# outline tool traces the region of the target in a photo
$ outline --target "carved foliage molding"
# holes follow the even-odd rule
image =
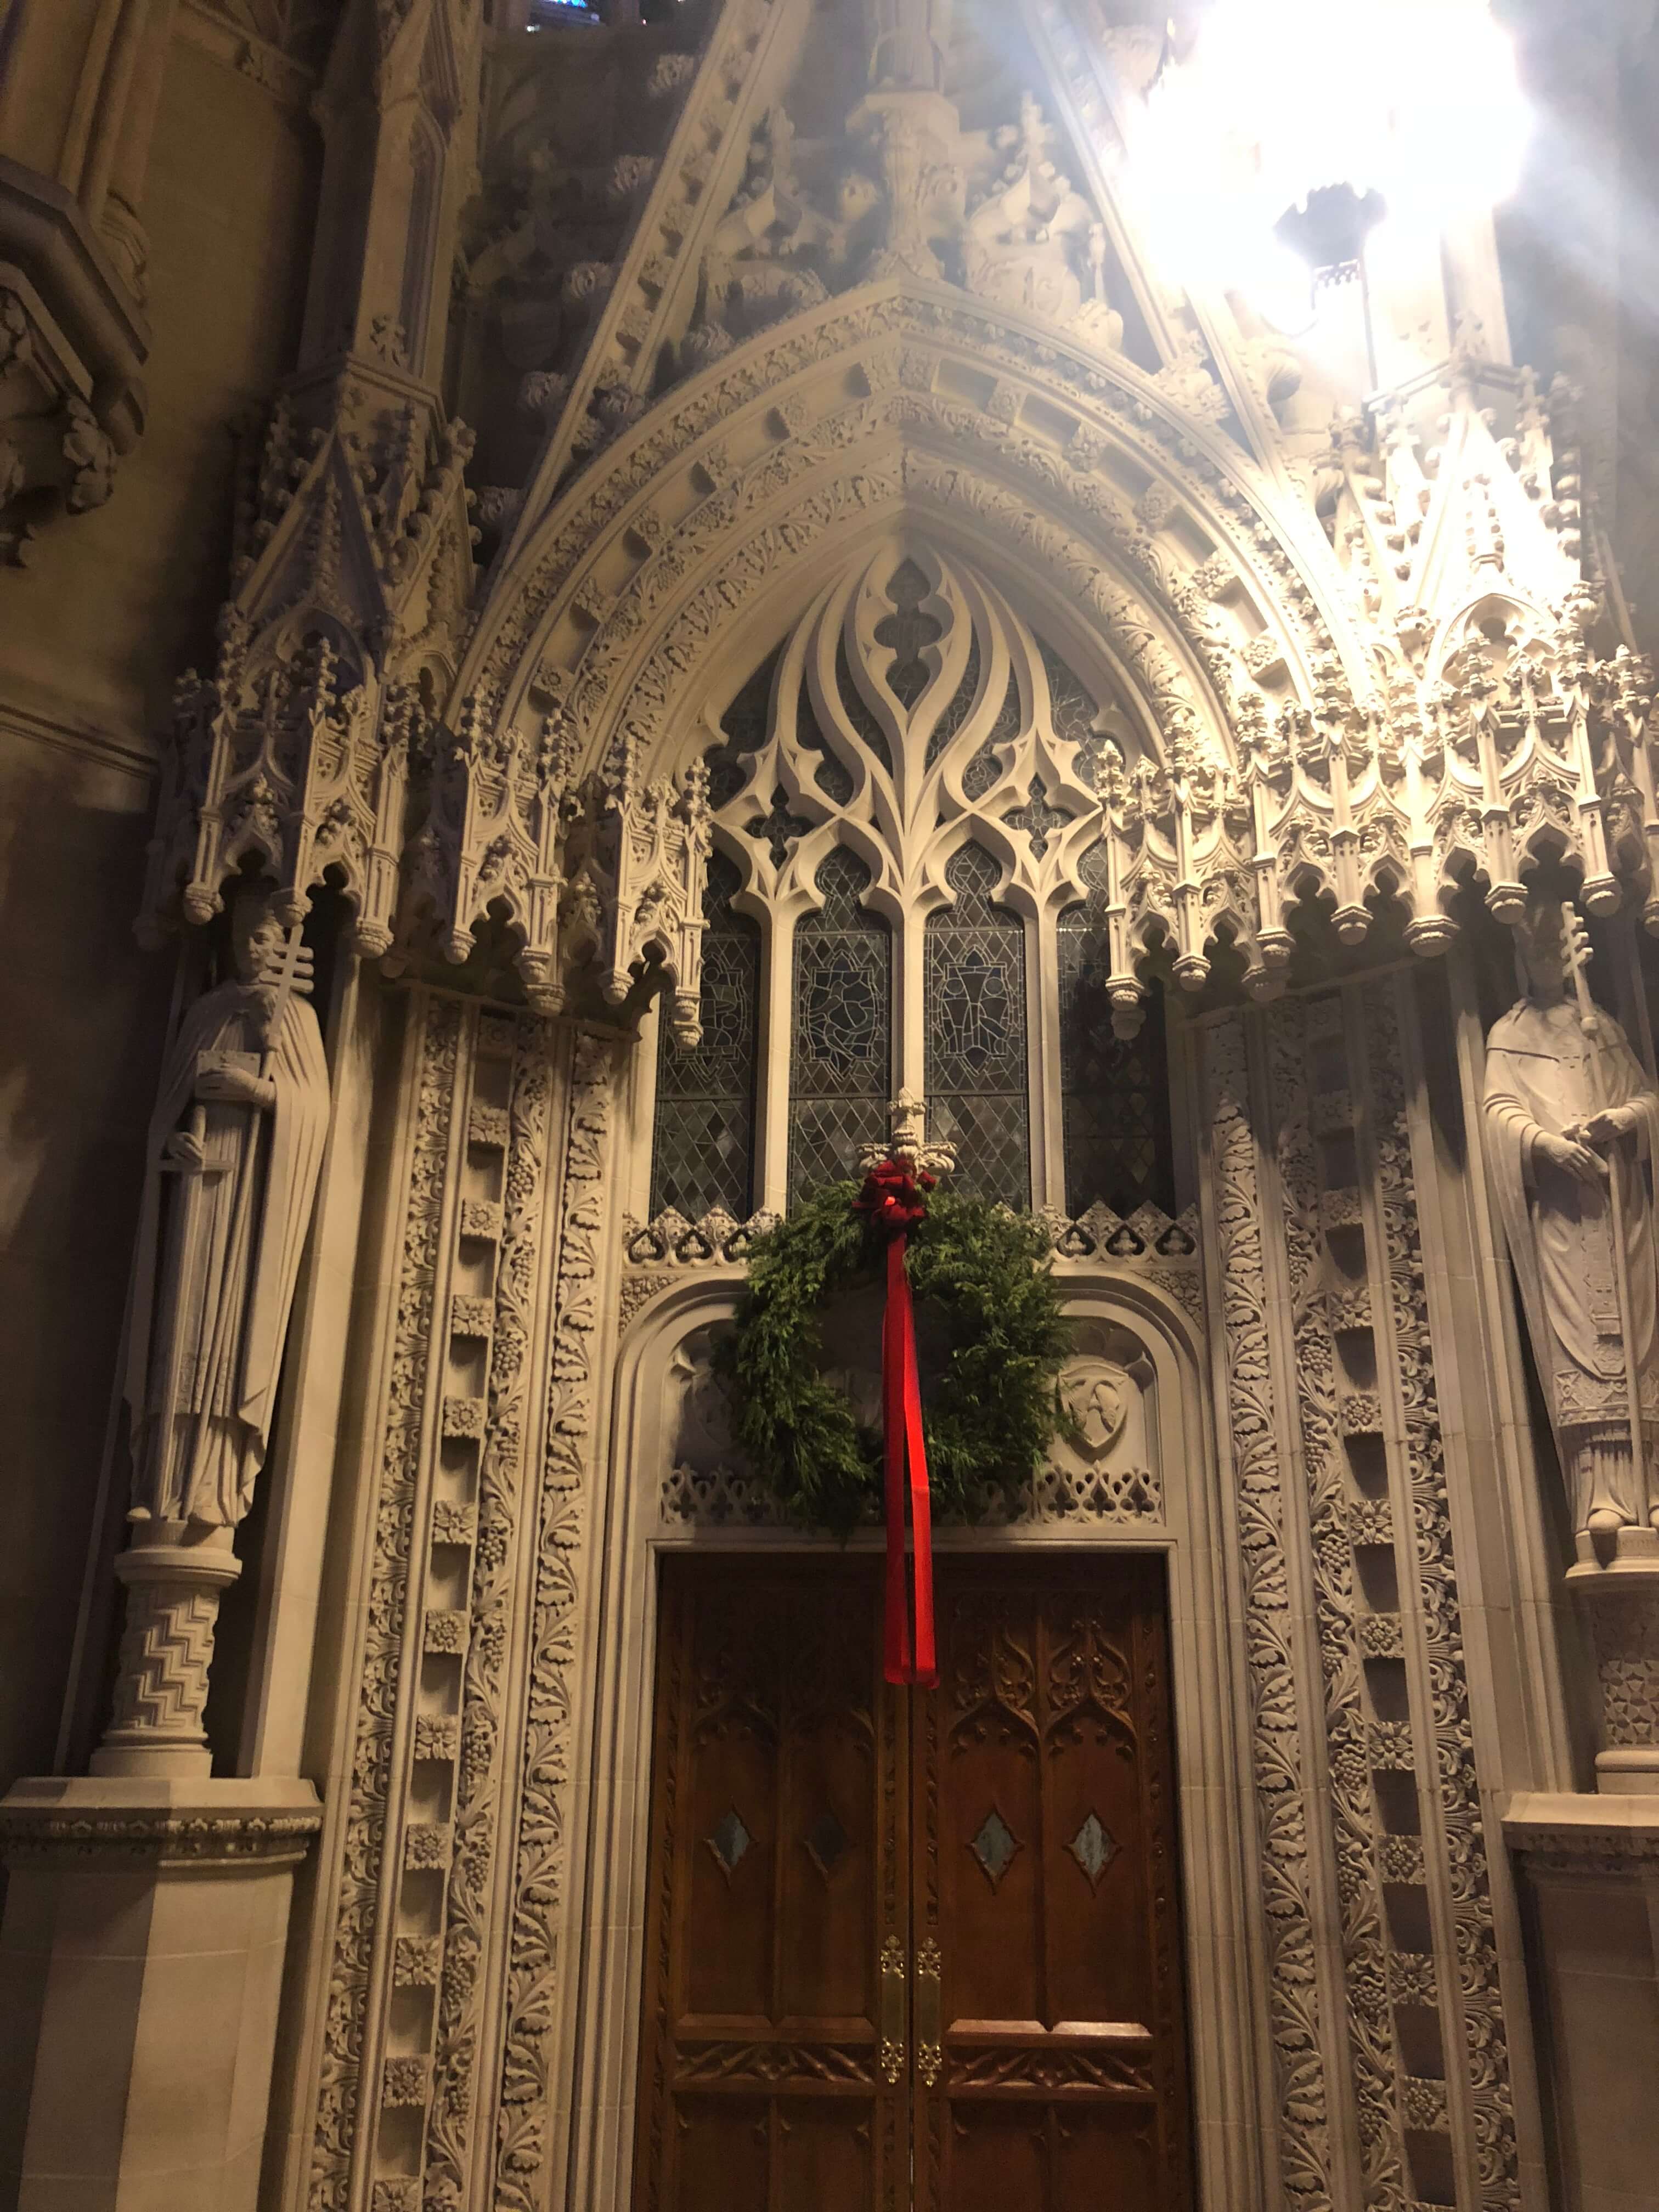
[[[370,1566],[370,1634],[365,1649],[331,1971],[311,2203],[343,2208],[367,2171],[377,2207],[471,2203],[481,2160],[495,2166],[495,2203],[532,2202],[548,2144],[548,2041],[560,2002],[557,1900],[566,1860],[572,1632],[578,1601],[611,1070],[608,1044],[578,1038],[570,1083],[562,1041],[545,1023],[459,1012],[453,1003],[418,1000],[420,1079],[392,1381]]]
[[[1455,2184],[1494,2208],[1519,2201],[1515,2122],[1416,1211],[1395,979],[1285,1005],[1254,1022],[1264,1136],[1254,1134],[1247,1023],[1227,1022],[1209,1032],[1206,1048],[1234,1477],[1255,1721],[1254,1745],[1285,2186],[1322,2203],[1340,2197],[1345,2165],[1377,2203],[1438,2203]],[[1284,1267],[1291,1319],[1281,1343],[1265,1294],[1274,1265]],[[1317,1633],[1299,1651],[1293,1613],[1297,1585],[1310,1590]],[[1327,1886],[1340,1940],[1328,1948],[1315,1936]],[[1321,1987],[1340,1993],[1340,2018],[1321,2020]],[[1268,1202],[1258,1143],[1272,1151],[1274,1198]],[[1343,2089],[1300,2094],[1341,2069]]]
[[[1406,1553],[1419,1597],[1413,1633],[1421,1637],[1428,1699],[1417,1722],[1428,1743],[1419,1769],[1431,1782],[1423,1825],[1425,1850],[1438,1844],[1439,1866],[1431,1871],[1443,1898],[1450,1934],[1436,1948],[1449,2073],[1461,2063],[1468,2118],[1455,2124],[1484,2207],[1509,2209],[1520,2199],[1519,2160],[1493,1913],[1489,1854],[1474,1750],[1465,1652],[1404,1079],[1400,984],[1381,979],[1364,988],[1362,1007],[1375,1150],[1372,1162],[1382,1241],[1389,1332],[1379,1346],[1380,1358],[1399,1380],[1410,1540]]]
[[[1304,1486],[1321,1681],[1320,1735],[1346,1983],[1349,2040],[1361,2164],[1368,2203],[1399,2204],[1404,2192],[1404,2157],[1394,2090],[1398,2065],[1389,2000],[1381,1873],[1374,1848],[1382,1827],[1371,1770],[1374,1748],[1364,1693],[1356,1565],[1350,1533],[1349,1440],[1370,1411],[1348,1391],[1325,1297],[1340,1264],[1328,1248],[1332,1221],[1349,1219],[1348,1191],[1332,1188],[1330,1150],[1310,1126],[1309,1055],[1334,1007],[1340,1031],[1340,1002],[1296,1000],[1273,1010],[1266,1023],[1273,1132],[1283,1199],[1284,1242],[1294,1322],[1294,1352],[1299,1437],[1292,1455]],[[1320,1115],[1322,1132],[1336,1117]]]
[[[576,1625],[581,1603],[606,1246],[606,1188],[616,1101],[615,1047],[600,1038],[580,1037],[574,1048],[561,1191],[548,1400],[534,1545],[527,1698],[519,1743],[518,1809],[509,1891],[510,1914],[493,2203],[517,2212],[537,2212],[545,2196],[551,2127],[551,2068],[568,1905],[566,1877],[570,1850],[566,1797],[575,1722],[572,1697]]]
[[[1310,1871],[1310,1841],[1281,1462],[1285,1411],[1279,1402],[1267,1314],[1266,1215],[1260,1183],[1244,1024],[1234,1018],[1207,1032],[1205,1060],[1215,1230],[1219,1257],[1218,1297],[1227,1376],[1226,1421],[1231,1437],[1251,1708],[1253,1765],[1260,1844],[1268,2009],[1275,2063],[1281,2185],[1288,2202],[1316,2212],[1334,2203],[1329,2105]]]
[[[443,1230],[461,1018],[455,1003],[434,1000],[425,1002],[415,1071],[415,1117],[383,1434],[375,1481],[374,1521],[343,1844],[336,1888],[329,1982],[309,2194],[314,2212],[346,2212],[362,2127],[366,2088],[362,2073],[367,2037],[379,2035],[370,2019],[371,1985],[383,1883],[397,1881],[399,1870],[385,1857],[393,1836],[394,1764],[416,1509],[434,1328],[434,1287]],[[448,1834],[410,1828],[404,1844],[412,1865],[439,1871],[447,1861]]]

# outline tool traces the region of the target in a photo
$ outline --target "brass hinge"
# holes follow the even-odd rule
[[[903,1943],[896,1935],[890,1935],[883,1943],[878,1961],[880,2033],[878,2063],[884,2080],[892,2087],[902,2079],[905,2058],[906,1964]]]
[[[915,1974],[916,1991],[917,2069],[923,2084],[930,2089],[937,2084],[943,2068],[941,1971],[943,1957],[938,1942],[931,1938],[923,1942],[917,1953]]]

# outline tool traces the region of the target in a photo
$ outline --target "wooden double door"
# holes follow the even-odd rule
[[[1155,1558],[1030,1554],[938,1559],[940,1686],[895,1690],[882,1680],[878,1561],[671,1558],[663,1567],[634,2207],[640,2212],[1126,2212],[1188,2204],[1190,2166],[1164,1571]]]

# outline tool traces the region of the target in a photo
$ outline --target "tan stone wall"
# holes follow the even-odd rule
[[[145,438],[120,464],[109,504],[42,531],[29,568],[0,572],[0,1374],[6,1377],[7,1543],[0,1553],[0,1785],[52,1762],[106,1420],[147,1122],[171,989],[172,958],[140,954],[132,936],[154,793],[149,762],[173,680],[185,664],[212,658],[214,617],[227,586],[234,416],[264,402],[292,362],[313,228],[319,142],[306,114],[197,45],[185,12],[170,51],[143,212],[149,237],[149,417]]]

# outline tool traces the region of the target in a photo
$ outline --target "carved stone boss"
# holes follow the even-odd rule
[[[125,1384],[133,1469],[131,1546],[116,1565],[129,1596],[112,1724],[92,1765],[100,1773],[205,1774],[210,1764],[203,1723],[219,1595],[240,1571],[231,1547],[234,1531],[249,1510],[270,1437],[287,1328],[315,1196],[329,1118],[329,1078],[298,930],[285,935],[264,894],[247,890],[232,912],[236,977],[205,994],[187,1013],[165,1069],[151,1130],[135,1267]]]

